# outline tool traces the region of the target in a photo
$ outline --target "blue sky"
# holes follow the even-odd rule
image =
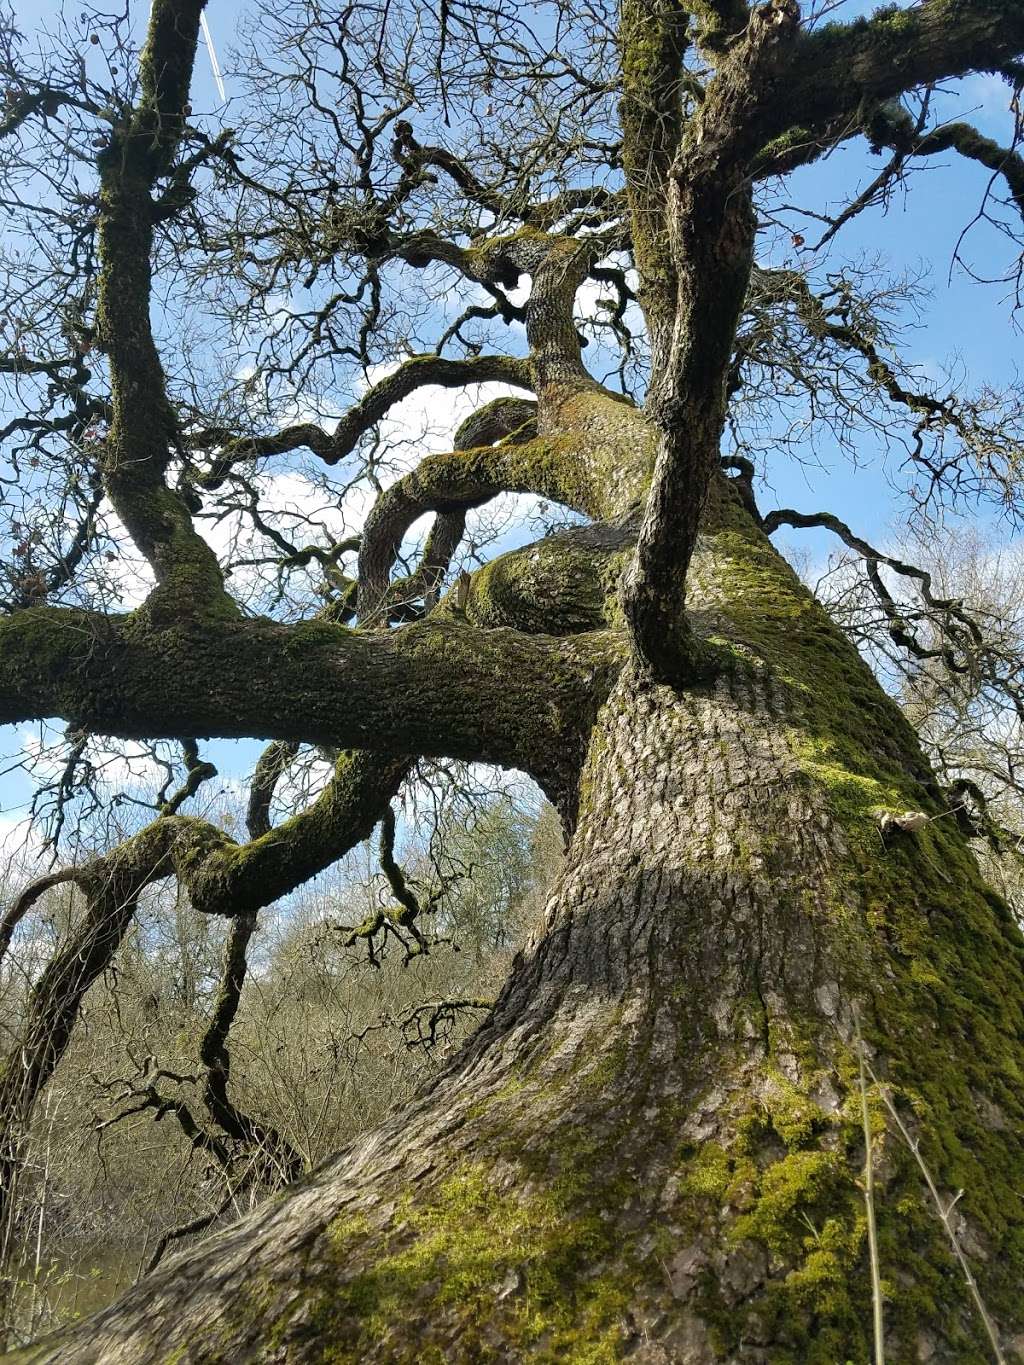
[[[930,160],[928,169],[914,176],[907,194],[897,190],[885,215],[875,210],[850,223],[833,246],[830,261],[837,265],[862,253],[881,254],[892,273],[926,271],[930,297],[919,325],[907,335],[904,352],[928,374],[935,374],[955,356],[970,388],[985,382],[997,386],[1013,383],[1021,339],[1003,286],[975,284],[952,261],[959,237],[973,216],[990,179],[989,173],[951,153]],[[802,468],[781,464],[772,470],[772,490],[764,494],[764,508],[783,503],[809,512],[827,507],[840,513],[857,531],[884,542],[898,513],[889,484],[875,461],[878,454],[867,441],[860,452],[865,466],[855,470],[842,454],[824,444],[815,451],[822,468],[812,474]],[[871,156],[861,140],[791,178],[789,198],[823,208],[840,204],[876,173],[883,159]],[[1008,143],[1013,131],[1008,88],[994,77],[972,77],[935,102],[945,117],[965,117],[991,136]],[[1011,258],[1010,244],[982,223],[969,235],[964,253],[985,274],[1003,271]],[[212,0],[206,15],[223,65],[229,98],[232,92],[230,46],[241,7]],[[208,111],[215,122],[231,114],[222,110],[206,53],[200,53],[193,90],[193,107]],[[209,749],[225,776],[234,778],[249,770],[259,745],[219,743]],[[28,792],[25,780],[15,774],[0,778],[0,827],[16,818]],[[51,20],[57,7],[39,0],[18,4],[19,25],[24,32]],[[814,535],[796,541],[819,557],[835,546],[826,536]],[[851,0],[833,16],[844,20],[874,8]],[[133,0],[131,9],[141,37],[148,8],[147,0]],[[0,732],[0,751],[11,752],[19,747],[22,735]]]

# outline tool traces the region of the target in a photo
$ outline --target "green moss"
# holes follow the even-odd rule
[[[629,1303],[630,1286],[593,1270],[611,1249],[607,1223],[596,1213],[583,1211],[576,1202],[578,1180],[554,1181],[541,1193],[503,1192],[495,1187],[492,1171],[468,1162],[442,1182],[427,1202],[406,1198],[395,1215],[392,1234],[371,1268],[326,1293],[313,1305],[307,1332],[332,1344],[322,1358],[336,1362],[362,1360],[371,1347],[394,1338],[393,1360],[468,1360],[484,1358],[491,1333],[538,1361],[599,1365],[619,1359],[623,1337],[622,1320]],[[327,1235],[331,1258],[341,1265],[358,1259],[367,1234],[364,1221],[345,1218],[332,1225]],[[432,1336],[431,1327],[448,1318],[463,1324],[457,1356],[451,1356]],[[420,1333],[408,1338],[409,1313],[426,1314]]]
[[[1002,906],[983,885],[970,850],[952,820],[939,818],[913,834],[881,834],[878,811],[916,809],[940,818],[945,805],[905,718],[875,683],[865,665],[730,495],[716,489],[709,515],[710,557],[716,580],[702,586],[728,666],[739,675],[768,676],[786,708],[794,790],[805,782],[807,803],[825,803],[840,835],[826,886],[815,886],[808,912],[830,915],[829,936],[844,996],[863,1000],[865,1041],[910,1118],[933,1176],[944,1191],[964,1190],[962,1206],[981,1244],[1001,1248],[1000,1255],[974,1265],[992,1311],[1009,1323],[1019,1319],[1019,1285],[1024,1282],[1024,1164],[1013,1126],[1024,1122],[1019,1042],[1024,1022],[1024,945]],[[800,1060],[800,1076],[793,1083],[772,1072],[761,1078],[758,1102],[730,1125],[737,1136],[728,1149],[686,1153],[685,1189],[734,1210],[729,1237],[763,1247],[790,1266],[753,1311],[767,1339],[794,1344],[779,1360],[836,1360],[858,1340],[869,1299],[859,1172],[863,1159],[856,1063],[837,1042],[833,1048],[846,1098],[837,1112],[823,1112],[809,1098],[820,1078],[821,1020],[809,1017],[803,1039],[798,1002],[788,1002],[788,1035],[768,1038],[769,1049]],[[983,1339],[922,1177],[875,1094],[871,1098],[872,1120],[885,1152],[886,1172],[876,1197],[883,1267],[893,1289],[885,1314],[894,1342],[913,1342],[920,1323],[934,1322],[938,1304],[959,1361],[985,1359]],[[707,1304],[725,1344],[738,1340],[728,1309],[708,1286]],[[984,1121],[975,1098],[980,1093],[1001,1108],[997,1122]]]
[[[717,1143],[709,1141],[701,1145],[688,1160],[681,1183],[682,1190],[688,1194],[723,1202],[736,1174],[736,1159]],[[743,1173],[748,1176],[752,1173],[752,1167]]]
[[[96,646],[97,617],[85,612],[77,612],[73,609],[39,606],[26,609],[0,621],[0,643],[6,668],[19,676],[23,675],[26,687],[31,686],[32,677],[56,680],[73,672],[76,652],[85,654]]]
[[[308,658],[311,651],[328,650],[335,650],[340,642],[356,633],[352,628],[340,623],[314,618],[289,625],[285,646],[285,651],[288,655],[297,659]]]
[[[819,1150],[793,1151],[768,1167],[760,1177],[756,1201],[752,1209],[735,1220],[729,1234],[735,1240],[749,1237],[759,1241],[772,1250],[782,1252],[790,1251],[795,1241],[802,1244],[806,1232],[804,1220],[813,1216],[814,1209],[846,1183],[835,1154]]]
[[[489,627],[504,625],[537,633],[572,634],[597,628],[604,624],[605,590],[596,554],[565,537],[552,537],[524,550],[518,550],[492,560],[473,576],[466,613],[471,624]]]

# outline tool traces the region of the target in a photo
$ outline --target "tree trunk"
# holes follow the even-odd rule
[[[898,1108],[945,1202],[964,1189],[952,1224],[1010,1358],[1024,1346],[1024,945],[1005,907],[983,884],[963,835],[948,815],[910,729],[854,651],[797,581],[726,486],[717,486],[690,574],[690,615],[720,663],[714,679],[681,693],[623,676],[593,728],[567,867],[549,903],[545,933],[520,956],[492,1018],[418,1102],[342,1152],[310,1180],[159,1271],[88,1323],[28,1350],[23,1358],[58,1362],[431,1361],[865,1362],[872,1354],[858,1035],[868,1066],[874,1188],[889,1362],[991,1360],[985,1331],[913,1154],[892,1123],[884,1097]],[[939,818],[913,833],[881,833],[877,813],[911,809]]]

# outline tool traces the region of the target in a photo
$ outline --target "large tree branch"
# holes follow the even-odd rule
[[[185,502],[166,485],[166,472],[173,453],[181,444],[176,417],[167,399],[165,377],[153,335],[150,317],[155,181],[170,169],[182,134],[203,0],[154,0],[140,63],[140,101],[125,125],[115,127],[98,158],[100,173],[98,248],[101,270],[98,278],[97,335],[109,362],[111,385],[111,424],[104,446],[103,477],[109,498],[136,545],[151,564],[159,587],[149,609],[159,612],[166,600],[171,615],[206,610],[237,614],[226,592],[216,556],[194,529]]]
[[[993,72],[1024,53],[1024,10],[1016,0],[929,0],[915,7],[880,9],[874,16],[845,25],[833,24],[798,38],[783,72],[763,101],[756,129],[762,145],[794,128],[805,128],[811,134],[861,110],[884,103],[914,88],[980,70]]]
[[[621,53],[622,87],[619,115],[623,131],[622,155],[629,209],[634,262],[640,277],[640,301],[654,351],[661,354],[667,346],[675,311],[677,283],[667,220],[668,176],[683,134],[683,62],[688,44],[689,11],[677,0],[625,0],[622,6],[619,33]]]
[[[503,492],[533,493],[561,503],[585,514],[598,515],[601,509],[601,491],[589,485],[574,439],[539,437],[520,445],[513,441],[426,457],[417,468],[381,495],[366,521],[359,560],[359,611],[363,620],[377,611],[385,599],[390,571],[404,536],[415,521],[426,512],[462,512],[481,505]]]
[[[387,526],[389,519],[386,513],[379,524],[380,540],[363,541],[368,553],[361,569],[373,579],[359,584],[358,598],[371,623],[375,624],[414,609],[418,599],[423,599],[425,611],[435,604],[438,592],[465,531],[467,506],[449,506],[436,514],[419,563],[411,576],[389,585],[388,579],[402,539],[392,543]],[[484,405],[461,423],[454,436],[455,449],[462,451],[514,437],[517,444],[536,437],[537,404],[531,400],[503,397]],[[377,508],[389,501],[390,489],[378,501]]]
[[[428,621],[388,633],[358,632],[319,620],[288,626],[264,620],[212,619],[156,628],[143,616],[116,617],[70,609],[34,608],[0,621],[0,724],[58,715],[95,732],[133,737],[196,735],[251,736],[488,761],[531,772],[557,800],[564,800],[580,758],[578,744],[620,660],[613,637],[601,634],[556,640],[504,630],[479,630],[458,621]]]
[[[676,291],[671,328],[652,352],[652,377],[646,406],[661,432],[661,440],[634,560],[623,580],[622,603],[638,660],[647,674],[659,682],[678,683],[694,666],[696,649],[683,609],[686,573],[695,545],[710,480],[718,465],[720,440],[726,412],[726,386],[736,333],[752,271],[755,224],[747,165],[760,106],[784,64],[795,37],[798,11],[793,0],[774,0],[754,12],[742,38],[729,48],[673,159],[667,186],[667,224]]]

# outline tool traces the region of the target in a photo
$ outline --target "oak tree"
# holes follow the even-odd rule
[[[0,723],[58,717],[80,759],[93,735],[181,745],[181,784],[138,832],[95,857],[66,863],[24,890],[3,919],[2,947],[49,885],[72,883],[83,906],[71,945],[37,978],[18,1050],[0,1080],[3,1183],[17,1168],[19,1134],[67,1045],[84,992],[114,958],[140,895],[173,876],[197,910],[232,923],[218,1014],[205,1043],[209,1131],[251,1139],[253,1121],[232,1104],[226,1042],[257,914],[335,861],[383,821],[395,909],[361,928],[370,942],[392,932],[414,941],[422,908],[387,848],[391,802],[419,758],[480,762],[529,774],[561,813],[569,851],[543,927],[467,1045],[412,1105],[342,1151],[284,1198],[170,1260],[108,1311],[26,1352],[34,1360],[615,1360],[658,1362],[1008,1359],[1024,1342],[1024,943],[1007,905],[982,881],[971,841],[1000,836],[970,776],[951,790],[855,645],[771,544],[779,527],[834,532],[863,570],[877,639],[1020,723],[1018,656],[929,572],[866,541],[836,514],[760,507],[751,449],[784,460],[795,440],[777,415],[796,393],[843,441],[902,439],[918,513],[950,499],[1019,507],[1021,409],[1013,395],[930,390],[894,350],[888,324],[904,286],[881,286],[871,269],[818,267],[801,249],[813,222],[825,245],[937,156],[968,158],[991,176],[980,213],[1020,243],[1024,161],[967,123],[942,117],[950,82],[991,72],[1016,107],[1024,83],[1024,12],[1016,0],[925,0],[852,19],[796,0],[561,0],[528,13],[501,0],[271,6],[252,26],[233,77],[246,92],[232,126],[192,113],[202,0],[154,0],[137,63],[124,18],[70,12],[41,54],[5,22],[5,614],[0,618]],[[396,468],[395,407],[427,387],[505,386],[469,413],[451,444]],[[269,741],[253,780],[246,838],[189,811],[209,769],[203,739]],[[818,204],[794,220],[791,179],[842,144],[862,140],[884,157],[879,174],[838,211]],[[480,512],[508,493],[540,499],[551,519],[531,543],[481,551]],[[273,793],[303,745],[332,754],[333,776],[308,804],[274,823]],[[298,469],[320,502],[281,517],[279,480]],[[147,589],[125,601],[134,556]]]

